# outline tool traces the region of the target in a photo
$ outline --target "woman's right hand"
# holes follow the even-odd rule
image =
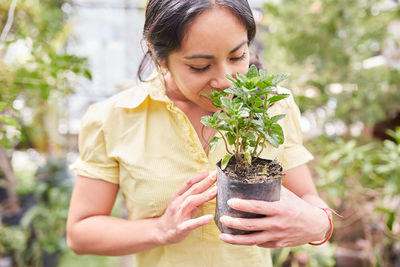
[[[172,197],[169,205],[163,215],[158,220],[158,229],[160,234],[160,238],[163,245],[173,244],[184,240],[189,233],[193,230],[208,223],[213,219],[213,215],[211,214],[195,218],[199,206],[215,197],[217,192],[216,187],[210,188],[216,182],[216,171],[211,172],[205,172],[189,178],[184,184]]]

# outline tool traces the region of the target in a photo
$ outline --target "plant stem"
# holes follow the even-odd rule
[[[240,154],[239,148],[240,150],[239,133],[239,126],[237,122],[236,129],[236,140],[235,153]]]
[[[255,155],[256,155],[258,147],[261,137],[260,135],[259,135],[256,141],[256,145],[254,149],[252,154]]]
[[[245,138],[243,138],[241,143],[242,143],[240,147],[240,151],[241,151],[245,150],[245,146],[244,145],[247,139]]]
[[[264,138],[263,137],[262,146],[260,152],[258,153],[256,157],[258,158],[261,154],[264,148],[266,139]]]
[[[220,131],[221,130],[216,129],[218,133],[222,136],[225,146],[225,148],[228,154],[233,155],[232,151],[231,153],[228,147],[228,144],[224,136]]]

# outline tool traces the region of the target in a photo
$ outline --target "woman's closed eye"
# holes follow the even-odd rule
[[[204,67],[198,67],[190,66],[189,64],[190,69],[196,72],[203,72],[207,70],[212,66],[210,64]],[[230,62],[231,61],[235,62],[240,61],[245,59],[247,54],[245,51],[241,56],[237,57],[230,58]]]
[[[247,54],[245,51],[241,56],[232,58],[229,60],[234,61],[240,61],[244,59],[245,59],[245,58]]]
[[[210,68],[211,65],[206,65],[208,66],[197,68],[199,67],[189,66],[191,70],[195,71],[196,72],[203,72]]]

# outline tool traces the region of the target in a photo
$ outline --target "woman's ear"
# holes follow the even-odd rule
[[[161,70],[161,73],[164,75],[166,75],[168,72],[169,71],[166,63],[164,60],[160,61],[159,60],[157,61]]]
[[[147,41],[146,46],[147,46],[149,51],[154,55],[154,49],[152,45],[148,42]]]
[[[152,57],[155,63],[160,67],[162,74],[166,74],[168,71],[168,65],[166,61],[166,60],[157,59],[154,49],[154,47],[149,43],[146,44],[148,48],[152,55]]]

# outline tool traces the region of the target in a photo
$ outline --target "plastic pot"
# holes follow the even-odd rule
[[[272,179],[262,183],[249,184],[240,182],[229,177],[225,173],[221,168],[221,160],[217,164],[217,180],[218,190],[216,204],[216,208],[214,220],[220,231],[223,233],[238,235],[249,234],[256,231],[247,231],[230,228],[224,225],[220,222],[220,218],[224,215],[239,218],[260,218],[265,217],[265,215],[243,212],[230,208],[226,201],[232,198],[259,200],[272,202],[273,201],[278,201],[280,198],[281,182],[282,178]],[[272,160],[256,159],[264,161],[267,165]],[[233,157],[229,163],[230,164],[234,162],[234,158]]]

